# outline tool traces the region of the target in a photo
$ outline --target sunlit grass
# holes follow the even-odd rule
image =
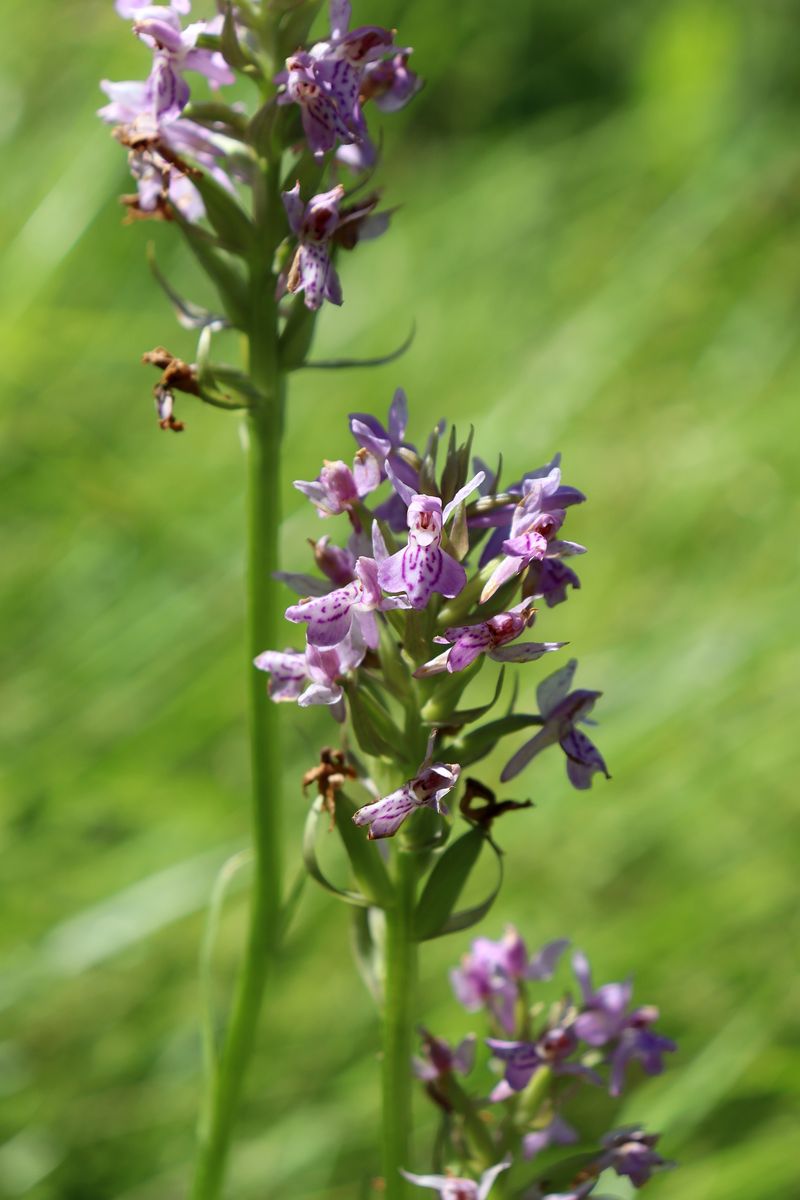
[[[475,426],[483,457],[504,453],[508,479],[562,450],[566,477],[591,499],[570,521],[591,552],[580,564],[583,589],[565,606],[540,615],[541,636],[570,638],[583,685],[602,687],[599,740],[615,778],[572,794],[556,754],[519,781],[538,807],[508,820],[508,887],[486,931],[513,919],[535,940],[569,933],[607,979],[636,971],[637,997],[658,1003],[682,1050],[670,1072],[625,1100],[623,1118],[642,1116],[665,1127],[664,1151],[683,1165],[651,1185],[653,1198],[772,1200],[798,1189],[786,1108],[798,1089],[797,1019],[785,981],[796,893],[791,714],[800,659],[794,634],[799,352],[796,295],[800,254],[795,127],[770,108],[756,109],[741,129],[706,123],[698,137],[655,138],[664,118],[645,98],[592,123],[559,116],[490,136],[401,143],[389,170],[390,200],[403,203],[391,235],[343,263],[346,307],[324,316],[317,353],[373,353],[390,348],[416,320],[418,337],[404,361],[373,372],[301,373],[293,384],[285,465],[286,565],[305,566],[304,539],[320,525],[289,481],[315,475],[321,459],[349,454],[348,411],[385,408],[398,381],[407,387],[417,436],[442,414]],[[190,1152],[200,1066],[196,969],[202,906],[218,862],[247,836],[241,585],[242,464],[236,419],[185,404],[186,434],[158,434],[139,353],[160,342],[191,359],[194,348],[147,276],[143,246],[155,236],[161,263],[189,286],[194,277],[168,229],[121,229],[113,192],[126,186],[116,147],[91,122],[95,75],[136,70],[127,42],[112,70],[102,58],[119,29],[93,4],[97,42],[8,128],[20,153],[2,219],[9,236],[0,274],[8,419],[1,452],[7,501],[4,669],[0,693],[6,772],[4,918],[7,1040],[0,1046],[1,1191],[38,1200],[163,1200],[180,1193]],[[251,1076],[233,1196],[352,1198],[375,1169],[375,1026],[369,999],[346,961],[347,914],[309,889],[288,947],[279,997],[268,999],[264,1045]],[[286,712],[288,843],[294,853],[305,812],[297,778],[331,730],[315,713]],[[426,947],[422,980],[427,1023],[443,1034],[469,1027],[449,998],[445,970],[469,941],[466,935]],[[235,962],[243,908],[234,895],[224,917],[217,964],[223,986]],[[19,38],[34,47],[40,35],[18,4]],[[64,142],[41,116],[59,112]],[[532,666],[523,688],[530,697],[541,670]],[[31,64],[18,77],[33,97]]]

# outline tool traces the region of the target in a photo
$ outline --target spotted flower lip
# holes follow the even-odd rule
[[[332,245],[335,240],[350,250],[357,242],[380,236],[388,226],[389,213],[372,213],[380,198],[376,193],[345,209],[340,208],[346,192],[341,184],[314,196],[306,203],[301,199],[299,180],[293,188],[281,194],[291,231],[297,237],[298,245],[288,271],[280,276],[277,293],[303,293],[306,307],[316,311],[326,299],[339,307],[343,302],[341,285],[332,260]]]
[[[484,474],[481,470],[443,507],[439,497],[416,493],[395,474],[387,460],[386,469],[395,489],[407,506],[408,543],[406,547],[382,561],[379,568],[379,581],[385,592],[406,594],[413,609],[425,608],[434,592],[449,598],[455,597],[465,587],[467,576],[464,567],[441,548],[442,528],[461,503],[483,482]]]
[[[379,26],[363,26],[350,30],[351,6],[347,0],[330,0],[330,37],[312,45],[308,51],[298,51],[286,60],[286,69],[276,79],[285,88],[278,96],[278,104],[298,104],[304,131],[311,153],[319,159],[339,143],[346,146],[367,141],[367,129],[361,103],[373,92],[384,108],[401,107],[416,93],[415,76],[407,69],[407,61],[391,59],[384,72],[370,83],[368,77],[370,69],[378,66],[394,48],[394,32]]]
[[[395,791],[373,803],[362,807],[352,817],[357,826],[370,825],[368,837],[372,840],[393,836],[407,817],[421,807],[428,807],[439,813],[448,811],[441,801],[457,783],[461,769],[459,765],[436,762],[424,762],[418,774]]]
[[[539,685],[537,694],[543,725],[536,735],[522,746],[508,762],[501,773],[501,781],[506,782],[516,776],[539,753],[552,744],[560,744],[567,758],[567,775],[575,788],[584,789],[590,787],[594,773],[601,772],[610,779],[606,765],[598,749],[584,733],[575,727],[577,722],[585,722],[601,692],[583,690],[569,691],[577,666],[577,660],[573,659]]]
[[[378,645],[378,630],[374,612],[408,607],[408,602],[400,597],[384,597],[378,584],[378,566],[374,559],[362,556],[355,563],[356,580],[321,597],[309,598],[287,608],[285,614],[288,620],[295,623],[306,622],[308,643],[321,649],[336,646],[348,637],[355,621],[367,646],[374,648]]]
[[[433,639],[439,643],[451,643],[450,648],[423,665],[414,672],[415,677],[424,678],[446,671],[452,673],[466,669],[483,654],[497,662],[521,662],[532,661],[549,652],[562,648],[567,643],[553,642],[544,643],[534,642],[510,646],[506,644],[514,641],[533,623],[535,611],[529,601],[524,601],[513,609],[476,624],[449,628]]]
[[[420,1187],[438,1190],[440,1200],[486,1200],[497,1177],[501,1172],[511,1166],[511,1161],[506,1159],[484,1171],[478,1182],[449,1175],[417,1175],[401,1169],[401,1174],[410,1182]]]

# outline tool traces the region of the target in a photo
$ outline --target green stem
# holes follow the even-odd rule
[[[278,643],[281,605],[272,576],[278,565],[280,518],[280,460],[285,388],[278,357],[278,317],[271,266],[263,261],[253,264],[251,276],[251,317],[248,335],[249,375],[264,399],[248,413],[248,517],[247,642],[246,665],[249,695],[254,875],[247,943],[219,1063],[211,1078],[200,1130],[200,1143],[192,1192],[193,1200],[215,1200],[220,1194],[246,1068],[251,1060],[265,985],[277,952],[280,935],[282,887],[280,786],[282,770],[277,706],[269,700],[263,677],[251,664],[256,654]],[[267,170],[264,182],[264,246],[272,245],[270,225],[281,218],[276,173]]]
[[[383,1019],[383,1109],[382,1167],[385,1184],[384,1200],[400,1200],[407,1195],[405,1182],[400,1173],[400,1168],[410,1169],[410,1145],[412,1090],[411,1060],[413,1020],[417,970],[417,947],[413,937],[413,919],[416,896],[417,866],[414,853],[397,847],[396,904],[386,912],[386,946],[385,993]]]

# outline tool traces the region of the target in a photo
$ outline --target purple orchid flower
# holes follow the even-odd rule
[[[508,535],[502,539],[499,549],[504,556],[485,585],[480,598],[481,603],[486,602],[498,589],[533,563],[542,561],[546,556],[561,556],[586,552],[585,548],[575,543],[559,540],[556,536],[565,518],[565,504],[576,503],[584,498],[576,489],[561,488],[561,470],[555,459],[545,474],[525,478],[522,483],[522,497],[514,509]],[[493,537],[487,546],[484,556],[491,550],[497,554]]]
[[[549,551],[542,560],[536,560],[531,563],[523,586],[523,595],[535,599],[543,598],[549,609],[567,600],[567,588],[580,589],[580,581],[576,573],[557,557],[549,557]]]
[[[457,1000],[469,1011],[477,1011],[486,1006],[504,1029],[511,1034],[515,1028],[515,1007],[518,996],[518,982],[524,980],[546,981],[552,978],[561,955],[568,944],[568,939],[557,939],[547,944],[529,959],[526,944],[514,927],[509,924],[502,939],[495,941],[485,938],[473,939],[470,953],[462,958],[461,966],[451,971],[451,981]]]
[[[508,495],[520,498],[515,502],[469,519],[472,528],[493,528],[494,530],[482,552],[479,564],[482,568],[502,552],[502,542],[511,536],[514,514],[521,503],[528,497],[528,516],[533,518],[537,515],[534,506],[537,497],[541,506],[540,512],[552,511],[560,515],[563,524],[563,511],[574,504],[584,502],[586,498],[578,489],[561,484],[560,454],[556,454],[550,463],[526,473],[523,478],[506,488]]]
[[[343,547],[332,544],[329,536],[325,535],[318,540],[308,539],[313,551],[315,562],[326,578],[322,579],[309,574],[292,572],[275,572],[272,577],[285,583],[301,597],[319,597],[329,594],[331,583],[336,587],[343,587],[354,581],[356,557],[350,545]]]
[[[315,563],[327,578],[337,587],[344,586],[355,578],[356,558],[350,546],[342,547],[331,543],[329,535],[325,535],[315,541],[310,540],[313,550]]]
[[[466,669],[483,654],[497,662],[525,662],[537,659],[546,653],[560,649],[565,643],[556,642],[542,643],[534,642],[511,646],[505,645],[520,636],[534,621],[535,611],[527,600],[508,611],[476,624],[449,628],[432,640],[438,643],[452,643],[450,648],[423,665],[414,672],[415,677],[423,678],[447,671],[453,673]]]
[[[350,413],[349,418],[350,430],[359,446],[377,459],[381,465],[383,478],[385,476],[386,464],[389,463],[395,476],[415,491],[418,485],[418,474],[399,452],[404,449],[415,449],[404,441],[408,418],[408,401],[404,389],[399,388],[395,391],[389,410],[386,427],[373,415],[365,413]]]
[[[326,460],[318,478],[312,481],[295,480],[292,485],[309,498],[316,507],[321,517],[335,516],[350,511],[362,498],[376,489],[381,483],[380,462],[372,455],[362,450],[356,454],[352,470],[341,460],[330,461]]]
[[[393,473],[391,466],[387,464],[387,472],[396,490],[407,505],[408,543],[406,547],[379,563],[379,580],[382,588],[389,593],[405,593],[414,609],[424,609],[434,592],[450,598],[456,597],[466,584],[466,572],[463,566],[441,548],[443,527],[459,505],[483,480],[483,472],[477,475],[462,488],[443,509],[440,498],[416,493]]]
[[[235,75],[219,52],[196,48],[196,44],[200,34],[218,32],[221,28],[221,17],[209,22],[196,22],[182,30],[180,14],[189,10],[184,4],[157,5],[132,3],[117,6],[117,11],[133,20],[134,33],[154,51],[153,66],[146,85],[153,114],[156,118],[175,119],[189,101],[190,89],[182,74],[183,70],[193,70],[204,75],[213,88],[235,82]]]
[[[577,952],[573,957],[573,968],[583,996],[583,1007],[574,1024],[576,1035],[589,1046],[600,1047],[612,1041],[618,1042],[610,1057],[611,1071],[610,1095],[619,1096],[623,1090],[625,1073],[628,1063],[634,1060],[640,1061],[647,1075],[658,1075],[664,1070],[663,1053],[677,1051],[676,1042],[655,1032],[651,1027],[660,1016],[656,1006],[643,1006],[628,1012],[632,996],[632,982],[606,984],[595,990],[592,986],[590,966],[584,954]]]
[[[360,98],[362,103],[371,99],[379,109],[385,112],[394,112],[403,108],[418,93],[422,86],[422,82],[416,73],[409,69],[408,64],[412,49],[406,48],[398,51],[390,58],[372,62],[366,64],[361,81]]]
[[[556,1113],[547,1125],[525,1135],[522,1141],[523,1155],[525,1159],[530,1160],[551,1146],[574,1144],[580,1140],[578,1132]]]
[[[457,1046],[453,1047],[446,1041],[435,1037],[425,1029],[420,1029],[423,1042],[423,1055],[413,1057],[412,1066],[415,1076],[427,1083],[457,1072],[465,1075],[470,1072],[474,1064],[476,1044],[476,1038],[474,1034],[467,1035]]]
[[[304,652],[294,650],[262,652],[254,661],[256,668],[270,673],[269,696],[275,702],[295,701],[302,707],[317,705],[330,705],[333,717],[342,722],[345,716],[342,688],[339,681],[362,663],[366,650],[363,640],[354,630],[350,638],[334,647],[323,649],[309,645]]]
[[[370,825],[368,839],[373,840],[393,836],[407,817],[421,807],[428,807],[439,813],[446,813],[447,809],[442,803],[442,798],[451,791],[457,782],[461,770],[460,765],[426,761],[421,766],[418,774],[395,791],[373,803],[360,808],[353,816],[354,823],[359,826]]]
[[[506,782],[514,777],[539,753],[552,744],[559,743],[564,751],[567,759],[567,773],[571,783],[578,789],[590,788],[594,773],[601,772],[610,779],[606,765],[599,751],[585,734],[575,727],[578,722],[590,723],[588,716],[602,692],[582,690],[569,691],[577,666],[577,661],[573,659],[567,665],[544,680],[536,689],[543,725],[537,734],[522,746],[505,766],[501,774],[501,781]]]
[[[349,414],[350,429],[359,446],[375,456],[381,464],[382,478],[386,477],[387,465],[391,467],[393,474],[416,494],[419,486],[419,474],[399,452],[404,449],[416,450],[404,440],[408,417],[407,396],[401,387],[395,393],[390,408],[386,427],[371,414],[359,413]],[[406,524],[406,506],[397,491],[393,490],[391,496],[375,510],[377,516],[386,521],[393,531],[398,532],[404,529]]]
[[[188,173],[191,169],[183,160],[187,157],[211,174],[222,187],[233,193],[234,185],[219,163],[226,155],[226,140],[192,121],[156,111],[158,106],[151,80],[115,82],[104,80],[100,85],[110,102],[97,111],[101,119],[117,127],[114,132],[119,141],[129,149],[129,165],[137,185],[136,209],[142,214],[156,214],[170,202],[191,223],[205,216],[204,204]]]
[[[660,1137],[659,1133],[647,1135],[640,1127],[630,1126],[610,1133],[601,1139],[606,1151],[594,1164],[598,1172],[610,1168],[620,1176],[627,1176],[635,1188],[641,1188],[649,1181],[654,1170],[674,1166],[656,1152],[655,1147]]]
[[[609,1091],[612,1096],[620,1096],[623,1090],[627,1066],[630,1061],[639,1061],[646,1074],[652,1076],[662,1073],[664,1069],[663,1054],[677,1051],[677,1046],[674,1041],[653,1031],[649,1026],[660,1016],[656,1006],[643,1006],[631,1014],[611,1058],[611,1079]]]
[[[142,10],[151,8],[158,12],[163,6],[152,3],[152,0],[115,0],[115,9],[118,14],[125,19],[134,19]],[[191,0],[169,0],[167,7],[180,14],[185,15],[191,11]]]
[[[438,1190],[440,1200],[486,1200],[497,1176],[511,1165],[510,1161],[505,1160],[483,1171],[479,1182],[447,1175],[417,1175],[401,1169],[401,1174],[410,1182],[420,1187]]]
[[[339,209],[345,192],[341,185],[313,197],[305,205],[300,196],[299,181],[291,190],[281,193],[291,230],[299,241],[291,266],[279,279],[279,294],[303,292],[305,305],[312,310],[318,309],[325,299],[338,306],[343,303],[340,281],[331,259],[331,245],[334,240],[350,250],[358,242],[379,236],[388,226],[389,213],[372,213],[380,197],[374,194],[346,210]]]
[[[292,293],[303,291],[305,305],[312,310],[317,310],[325,299],[336,305],[341,305],[343,301],[340,282],[330,256],[330,243],[339,222],[339,208],[345,190],[340,184],[329,191],[315,196],[304,206],[300,197],[300,182],[292,189],[281,194],[291,228],[300,242],[285,281],[285,289]]]
[[[546,1031],[536,1042],[524,1041],[508,1041],[490,1038],[485,1040],[494,1055],[506,1064],[504,1078],[492,1091],[490,1099],[495,1102],[507,1099],[515,1092],[523,1091],[539,1067],[547,1067],[556,1075],[569,1075],[581,1077],[594,1085],[603,1086],[603,1081],[599,1075],[578,1061],[567,1061],[578,1047],[578,1039],[571,1026],[554,1026]]]
[[[380,26],[364,26],[348,32],[352,8],[347,0],[330,0],[331,29],[329,40],[314,44],[308,52],[300,51],[286,59],[286,70],[276,79],[286,87],[277,100],[279,104],[298,103],[305,135],[312,153],[318,158],[334,148],[338,140],[347,144],[361,141],[367,133],[360,102],[361,83],[367,66],[383,57],[393,46],[393,34]]]
[[[309,645],[323,649],[335,646],[348,639],[355,622],[366,645],[372,648],[377,648],[379,637],[375,612],[409,607],[407,601],[399,597],[384,597],[378,583],[378,565],[373,558],[359,557],[355,566],[356,580],[319,598],[308,598],[286,609],[285,617],[293,623],[308,623],[307,638]]]

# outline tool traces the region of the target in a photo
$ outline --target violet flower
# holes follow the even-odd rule
[[[456,1072],[467,1075],[474,1065],[476,1042],[475,1034],[471,1034],[464,1038],[457,1046],[453,1047],[443,1039],[436,1038],[425,1029],[421,1029],[423,1044],[423,1054],[412,1059],[412,1068],[416,1077],[428,1083]]]
[[[294,188],[281,194],[291,229],[300,241],[285,281],[285,289],[291,293],[303,291],[305,305],[312,310],[317,310],[325,299],[336,305],[341,305],[343,301],[340,282],[330,256],[330,243],[339,221],[339,208],[345,189],[339,184],[327,192],[314,196],[305,206],[300,197],[300,185],[298,181]]]
[[[308,497],[317,508],[321,517],[335,516],[350,511],[363,497],[376,489],[381,483],[380,465],[375,457],[362,450],[356,455],[352,470],[341,460],[330,461],[326,460],[318,478],[312,481],[297,480],[292,483],[294,487]]]
[[[457,1000],[469,1011],[476,1011],[486,1006],[503,1028],[512,1034],[515,1028],[515,1007],[519,992],[517,985],[522,980],[548,980],[552,978],[561,954],[569,943],[567,939],[557,939],[547,944],[529,960],[525,943],[515,928],[509,924],[502,939],[495,941],[485,938],[473,939],[470,953],[462,958],[461,966],[451,971],[450,978]]]
[[[332,583],[335,587],[342,587],[355,580],[355,570],[356,556],[351,546],[359,541],[358,537],[354,533],[347,547],[341,547],[332,543],[328,534],[316,540],[308,539],[313,551],[315,563],[323,573],[325,579],[303,573],[278,571],[273,573],[273,578],[285,583],[301,597],[320,597],[330,593]]]
[[[199,193],[191,181],[192,166],[184,161],[187,156],[215,178],[220,185],[230,192],[234,191],[232,182],[220,164],[226,153],[226,140],[188,119],[157,112],[151,81],[129,81],[115,82],[103,80],[100,85],[110,102],[98,110],[98,117],[115,126],[114,135],[129,150],[129,167],[138,187],[135,202],[125,201],[141,215],[163,215],[168,200],[191,223],[205,216],[205,208]]]
[[[580,1140],[578,1132],[562,1118],[558,1114],[554,1114],[552,1118],[546,1126],[524,1135],[522,1142],[523,1155],[525,1159],[530,1160],[550,1146],[574,1144]]]
[[[186,10],[174,5],[125,5],[127,14],[133,18],[135,34],[154,51],[153,66],[147,82],[155,117],[176,118],[189,101],[190,90],[182,74],[183,70],[193,70],[204,75],[213,88],[234,83],[235,75],[219,52],[196,48],[196,42],[201,34],[220,31],[221,17],[211,22],[199,21],[182,30],[179,12]]]
[[[323,649],[309,645],[304,652],[294,650],[262,652],[254,661],[256,668],[270,673],[269,696],[275,702],[295,701],[302,707],[317,705],[330,705],[334,717],[339,721],[344,720],[343,690],[339,680],[362,663],[366,650],[363,639],[356,635],[334,647]]]
[[[485,621],[474,624],[449,628],[432,640],[438,643],[452,643],[450,648],[423,665],[414,672],[415,677],[422,678],[448,671],[452,673],[466,669],[483,654],[498,662],[528,662],[539,658],[544,654],[559,649],[567,643],[555,642],[542,643],[534,642],[510,646],[506,645],[520,636],[534,621],[535,613],[529,601],[524,601],[507,612],[500,613]]]
[[[546,554],[544,558],[531,563],[523,586],[523,595],[536,599],[543,598],[549,608],[564,602],[567,598],[567,588],[579,589],[581,585],[577,574],[561,560]]]
[[[483,1171],[479,1182],[447,1175],[417,1175],[401,1169],[401,1174],[410,1182],[420,1187],[438,1190],[440,1200],[486,1200],[499,1173],[511,1166],[510,1161],[505,1160]]]
[[[393,836],[407,817],[419,808],[428,807],[439,813],[446,813],[447,809],[442,803],[442,798],[451,791],[457,782],[461,769],[459,765],[425,761],[421,766],[418,774],[395,791],[373,803],[362,807],[353,816],[354,823],[359,826],[370,825],[368,838],[372,840]]]
[[[639,1126],[630,1126],[610,1133],[601,1139],[606,1151],[594,1164],[598,1172],[610,1168],[620,1176],[627,1176],[635,1188],[641,1188],[649,1181],[654,1170],[674,1165],[661,1157],[654,1149],[661,1135],[657,1134],[648,1135]]]
[[[525,1041],[508,1041],[490,1038],[485,1040],[494,1055],[506,1064],[504,1078],[492,1091],[490,1099],[495,1102],[507,1099],[512,1093],[522,1091],[539,1067],[548,1067],[554,1075],[568,1075],[581,1077],[594,1085],[603,1086],[603,1081],[597,1073],[586,1067],[579,1061],[567,1061],[578,1047],[578,1038],[570,1026],[554,1026],[546,1031],[535,1042]]]
[[[316,43],[307,51],[299,51],[286,60],[286,71],[277,77],[286,88],[278,97],[278,104],[298,103],[305,135],[313,155],[318,158],[334,148],[338,140],[345,144],[362,142],[367,133],[360,102],[361,83],[368,65],[377,61],[393,46],[393,32],[378,26],[364,26],[348,32],[351,10],[350,0],[330,0],[331,33],[327,41]]]
[[[391,593],[406,593],[413,609],[424,609],[434,592],[453,599],[465,587],[467,575],[464,567],[451,556],[441,549],[443,527],[459,505],[483,480],[483,472],[479,473],[458,492],[443,509],[440,498],[416,493],[399,479],[387,464],[387,472],[396,490],[407,505],[408,543],[406,547],[382,561],[379,567],[379,582],[384,590]]]
[[[573,957],[573,969],[582,991],[583,1007],[574,1024],[576,1035],[589,1046],[598,1047],[613,1041],[617,1042],[610,1056],[611,1074],[610,1095],[619,1096],[623,1090],[626,1067],[630,1061],[639,1060],[646,1074],[657,1075],[664,1070],[663,1054],[676,1051],[677,1047],[674,1041],[655,1032],[651,1027],[660,1015],[656,1006],[642,1006],[629,1013],[628,1009],[632,996],[631,982],[606,984],[595,990],[592,988],[589,962],[579,951]]]
[[[356,579],[343,587],[318,598],[308,598],[286,609],[285,618],[294,623],[308,623],[307,638],[309,645],[324,648],[335,646],[347,639],[355,622],[366,645],[372,648],[377,648],[379,638],[375,612],[408,607],[408,603],[401,597],[384,597],[378,583],[378,566],[374,559],[360,556],[355,565]]]
[[[404,107],[418,93],[422,86],[422,82],[416,73],[408,68],[409,57],[412,52],[409,47],[396,52],[391,58],[367,63],[364,69],[361,82],[360,97],[362,103],[371,99],[379,109],[385,112],[394,112]]]
[[[300,185],[298,181],[293,188],[281,194],[291,230],[298,239],[298,245],[289,269],[279,278],[279,292],[304,293],[305,306],[316,311],[326,299],[337,306],[343,303],[340,281],[331,258],[332,241],[336,240],[349,249],[359,241],[367,240],[384,232],[388,223],[388,213],[372,214],[379,197],[373,194],[347,210],[339,209],[345,192],[341,185],[313,197],[304,205],[300,195]]]
[[[386,427],[373,415],[365,413],[350,413],[349,418],[350,430],[359,446],[377,459],[381,466],[382,477],[385,477],[387,463],[391,466],[394,476],[416,492],[418,485],[418,473],[399,452],[404,449],[414,450],[404,440],[408,419],[408,404],[405,389],[399,388],[395,391],[389,410]]]
[[[544,680],[537,689],[537,697],[544,724],[537,734],[520,748],[506,765],[501,774],[501,781],[506,782],[514,777],[538,754],[552,744],[559,743],[566,754],[568,778],[576,789],[590,788],[594,773],[601,772],[610,779],[606,765],[599,751],[585,734],[575,727],[578,722],[590,723],[588,716],[602,692],[582,690],[569,691],[577,666],[577,661],[573,659],[567,665]]]
[[[561,483],[560,454],[556,454],[550,463],[526,473],[523,478],[506,489],[508,494],[519,499],[489,513],[481,514],[470,519],[470,525],[474,528],[493,527],[493,532],[482,552],[479,564],[482,568],[502,552],[502,542],[515,534],[512,530],[514,517],[520,505],[526,502],[526,513],[530,520],[542,513],[551,512],[559,516],[563,524],[563,515],[566,508],[585,501],[585,496],[577,489]],[[518,519],[518,532],[522,532],[522,522]]]
[[[543,560],[547,556],[561,556],[585,552],[585,547],[555,538],[565,518],[565,504],[578,502],[584,497],[574,489],[561,488],[561,472],[555,461],[545,475],[526,478],[522,484],[522,498],[513,511],[510,528],[499,548],[504,556],[485,585],[480,598],[481,603],[485,602],[502,586],[534,562]],[[484,552],[484,558],[491,548],[494,552],[495,535]]]

